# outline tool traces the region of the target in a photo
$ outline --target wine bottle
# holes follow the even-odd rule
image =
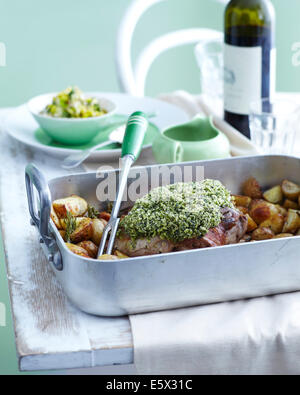
[[[270,0],[231,0],[226,8],[225,15],[224,86],[224,98],[225,120],[246,136],[250,137],[249,119],[250,103],[263,98],[270,98],[275,92],[276,70],[275,27],[275,13],[274,8]]]

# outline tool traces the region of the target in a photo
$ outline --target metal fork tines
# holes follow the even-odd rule
[[[104,230],[98,252],[98,258],[102,256],[104,253],[106,245],[107,244],[106,253],[104,254],[111,255],[120,220],[118,217],[125,189],[126,189],[128,176],[131,166],[135,159],[130,155],[126,155],[123,159],[123,163],[122,170],[120,176],[120,180],[115,202],[112,211],[110,220]],[[107,245],[108,236],[110,238]]]
[[[108,242],[106,250],[106,254],[111,255],[112,251],[113,251],[114,243],[116,236],[120,220],[119,218],[115,218],[117,219],[110,220],[105,229],[102,237],[101,242],[99,247],[98,256],[102,256],[104,252],[106,245],[108,239]],[[110,233],[110,238],[109,236]]]

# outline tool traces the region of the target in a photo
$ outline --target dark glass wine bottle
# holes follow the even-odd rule
[[[275,27],[275,13],[274,8],[270,0],[231,0],[226,8],[225,17],[225,38],[224,61],[225,65],[224,88],[224,98],[225,120],[246,136],[250,137],[249,121],[250,103],[261,98],[270,98],[275,92],[276,70]]]

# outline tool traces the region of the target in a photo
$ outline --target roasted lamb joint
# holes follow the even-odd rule
[[[221,210],[223,216],[220,225],[214,228],[210,229],[204,237],[186,240],[178,244],[175,248],[178,251],[202,248],[222,246],[232,244],[236,244],[243,238],[247,231],[248,221],[246,216],[242,214],[238,211],[234,209],[229,209],[225,208]]]
[[[137,239],[134,244],[129,236],[121,236],[116,239],[115,244],[115,249],[130,257],[134,257],[152,255],[167,253],[174,251],[175,246],[172,242],[156,237],[149,240],[147,239]]]
[[[226,208],[221,209],[222,215],[222,220],[219,226],[211,229],[208,232],[204,237],[198,238],[188,239],[176,244],[170,241],[161,239],[157,237],[150,239],[139,239],[134,243],[132,243],[131,239],[127,236],[122,235],[116,239],[115,248],[125,254],[131,257],[134,257],[167,253],[175,251],[181,251],[204,248],[221,246],[238,243],[244,236],[246,234],[248,223],[247,217],[235,209]]]

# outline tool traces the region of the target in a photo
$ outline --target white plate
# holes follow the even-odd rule
[[[139,110],[148,113],[155,112],[158,116],[150,121],[161,131],[171,126],[187,122],[189,119],[188,115],[180,108],[156,99],[146,97],[142,98],[118,93],[98,93],[89,93],[89,95],[100,95],[114,101],[118,107],[118,113],[128,116],[135,111]],[[64,148],[49,146],[38,141],[35,136],[35,132],[39,127],[28,110],[27,105],[23,105],[10,111],[7,116],[4,123],[6,132],[15,139],[25,144],[38,150],[41,150],[53,156],[60,157],[64,157],[78,150],[70,148]],[[91,155],[91,159],[110,159],[121,156],[121,149],[108,149],[110,150],[97,151]]]

